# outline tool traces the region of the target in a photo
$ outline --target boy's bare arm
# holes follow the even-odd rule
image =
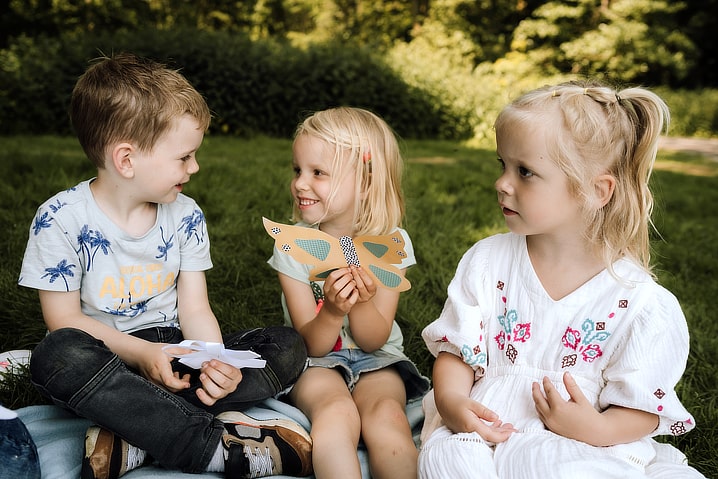
[[[162,350],[163,343],[151,343],[115,329],[99,321],[84,314],[81,309],[80,294],[79,290],[67,292],[62,292],[39,290],[39,297],[44,319],[48,330],[52,331],[67,327],[82,330],[97,339],[102,340],[109,349],[120,357],[127,365],[140,371],[143,376],[156,384],[173,391],[184,389],[189,386],[187,382],[174,376],[170,364],[170,359]]]
[[[208,296],[205,274],[201,271],[181,271],[177,280],[178,314],[182,334],[185,339],[198,340],[209,342],[223,342],[221,331],[218,321],[211,308]],[[209,406],[236,390],[242,378],[242,372],[233,366],[217,360],[213,359],[202,365],[200,369],[200,380],[202,387],[197,390],[197,395],[201,402]]]
[[[209,342],[222,342],[222,336],[218,321],[211,308],[209,301],[205,274],[201,271],[181,271],[177,279],[178,317],[184,339],[197,340]]]

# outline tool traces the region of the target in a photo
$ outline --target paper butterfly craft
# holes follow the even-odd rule
[[[404,239],[399,231],[390,234],[377,236],[361,236],[353,238],[346,236],[336,238],[315,228],[286,225],[263,218],[264,227],[270,236],[275,239],[275,245],[278,250],[288,254],[301,263],[314,266],[310,273],[310,281],[323,281],[333,270],[350,265],[361,266],[377,284],[389,289],[400,291],[408,290],[411,286],[408,280],[402,276],[397,266],[407,257]]]
[[[214,358],[238,368],[248,367],[249,368],[263,368],[267,362],[258,354],[249,350],[236,350],[226,349],[222,343],[207,342],[196,340],[184,340],[177,344],[171,344],[163,347],[163,351],[170,356],[175,358],[179,358],[179,362],[195,369],[199,369],[204,361],[208,361]],[[171,349],[177,347],[193,350],[191,352],[184,354],[171,353]]]

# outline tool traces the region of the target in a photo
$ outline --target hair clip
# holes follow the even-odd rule
[[[584,88],[583,90],[583,94],[586,95],[588,94],[588,88]]]
[[[552,92],[551,97],[557,97],[558,95],[557,91],[555,88]]]
[[[364,164],[369,164],[371,161],[371,153],[372,152],[368,151],[364,153],[362,157],[362,160]]]
[[[619,92],[615,92],[616,101],[620,103],[622,99],[621,98],[618,93]]]

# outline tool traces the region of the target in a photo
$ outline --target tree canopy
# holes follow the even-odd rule
[[[372,0],[9,0],[0,6],[0,48],[5,48],[17,37],[106,31],[129,31],[148,27],[163,29],[191,28],[210,31],[240,32],[256,39],[274,39],[300,45],[326,41],[341,41],[383,51],[420,41],[438,51],[448,51],[470,67],[503,59],[526,62],[548,76],[558,72],[605,77],[617,81],[692,88],[718,86],[716,35],[718,0],[688,1],[651,0],[389,0],[380,2]]]

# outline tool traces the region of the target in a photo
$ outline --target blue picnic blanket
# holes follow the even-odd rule
[[[42,475],[42,479],[58,479],[79,478],[84,450],[85,433],[91,422],[57,406],[47,405],[25,407],[16,411],[30,433],[37,447]],[[284,402],[274,399],[268,399],[259,405],[245,411],[246,414],[258,419],[280,418],[293,420],[309,431],[311,427],[309,420],[300,410]],[[219,478],[225,477],[220,473],[187,474],[174,470],[168,470],[152,464],[131,471],[123,476],[123,479],[144,479],[157,478],[180,479]],[[417,446],[424,417],[420,398],[407,404],[407,414]],[[361,443],[357,452],[362,469],[362,477],[366,479],[370,478],[368,459],[366,450]],[[279,475],[272,477],[289,479],[290,476]]]

